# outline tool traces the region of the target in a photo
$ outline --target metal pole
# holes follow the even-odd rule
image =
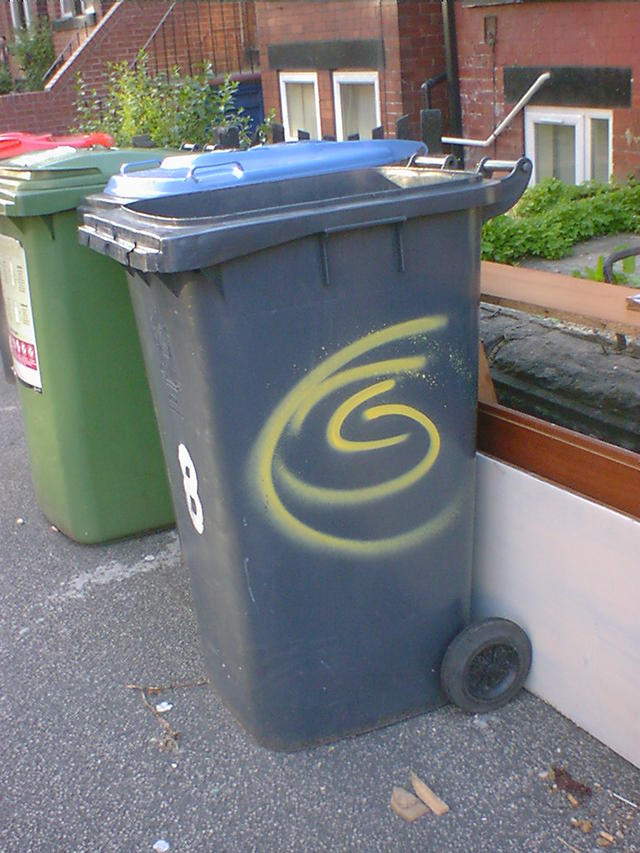
[[[204,71],[205,61],[202,35],[200,17],[201,10],[201,6],[198,1],[196,8],[196,17],[198,38],[199,42],[200,60],[201,70]]]
[[[451,144],[463,145],[486,148],[490,146],[500,133],[511,123],[513,119],[528,102],[533,96],[551,77],[551,72],[543,72],[536,80],[520,99],[510,112],[499,124],[486,140],[470,139],[455,137],[443,137],[441,141]]]
[[[460,96],[458,57],[457,56],[457,42],[455,20],[454,0],[442,0],[442,11],[444,34],[449,111],[449,121],[452,132],[455,136],[462,136],[462,116]],[[462,168],[464,168],[464,150],[459,146],[453,152],[458,159]]]
[[[189,75],[193,77],[193,71],[189,35],[189,24],[187,19],[186,8],[186,4],[183,0],[182,6],[183,12],[183,21],[187,56],[187,60],[189,71]]]

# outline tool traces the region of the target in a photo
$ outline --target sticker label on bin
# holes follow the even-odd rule
[[[42,383],[39,365],[35,330],[32,312],[25,252],[20,242],[5,235],[0,235],[0,286],[4,300],[10,346],[15,373],[25,383],[37,389],[42,390]]]

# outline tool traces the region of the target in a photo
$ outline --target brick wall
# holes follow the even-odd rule
[[[59,29],[52,25],[52,36],[54,51],[56,57],[64,51],[66,58],[86,40],[108,10],[109,5],[114,5],[106,0],[94,0],[95,24],[83,26],[73,29]],[[41,12],[40,17],[46,16],[53,22],[59,19],[61,14],[60,0],[39,0]],[[73,40],[73,46],[70,51],[66,50]]]
[[[168,0],[126,0],[122,4],[114,6],[111,13],[106,16],[91,40],[86,43],[74,62],[62,71],[44,92],[20,93],[0,96],[0,132],[12,130],[66,132],[75,122],[76,74],[81,73],[90,88],[102,89],[107,79],[107,62],[133,61],[138,50],[147,40],[157,25],[168,6]]]
[[[268,45],[308,41],[372,39],[384,39],[386,65],[379,72],[382,122],[387,135],[395,135],[395,120],[403,114],[400,54],[396,0],[256,0],[257,37],[260,50],[260,62],[265,112],[274,107],[281,121],[278,69],[269,68]],[[322,133],[333,136],[336,132],[331,71],[318,71],[318,80]],[[288,68],[283,70],[293,71],[302,69]]]
[[[398,13],[403,101],[403,111],[410,116],[410,128],[412,136],[419,138],[420,130],[419,114],[423,106],[421,87],[425,81],[440,74],[446,69],[441,2],[426,2],[422,0],[398,0]],[[446,83],[442,82],[431,89],[431,106],[441,110],[443,114],[443,128],[447,128],[448,105]]]
[[[0,2],[0,35],[5,35],[9,44],[12,39],[12,25],[9,4]],[[15,71],[15,62],[10,59],[12,69]]]
[[[0,97],[0,131],[13,129],[66,131],[75,122],[76,75],[80,72],[90,88],[102,92],[107,78],[107,62],[134,61],[139,50],[145,45],[170,6],[169,0],[128,0],[118,5],[108,0],[102,0],[102,10],[97,9],[98,17],[112,6],[117,6],[79,53],[73,63],[56,77],[45,92],[16,94]],[[211,61],[217,73],[252,71],[247,49],[256,45],[256,22],[252,0],[226,0],[222,3],[193,0],[181,0],[152,41],[148,49],[150,69],[154,72],[177,66],[185,73],[196,73],[207,61]],[[56,47],[59,51],[73,35],[73,31],[66,30],[56,35]],[[48,0],[50,17],[59,14],[59,0]]]
[[[514,106],[503,101],[503,66],[552,66],[573,65],[624,66],[632,68],[633,83],[631,109],[613,109],[613,154],[615,175],[623,178],[630,174],[640,175],[640,90],[636,81],[640,80],[640,52],[637,35],[640,31],[640,4],[636,2],[591,2],[545,2],[465,8],[456,3],[456,23],[458,43],[464,135],[476,138],[486,138],[496,124]],[[524,150],[523,116],[519,116],[498,141],[495,151],[498,157],[518,157]],[[497,40],[493,48],[484,43],[484,17],[495,14],[497,21]]]

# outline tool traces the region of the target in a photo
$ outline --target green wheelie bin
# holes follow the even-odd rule
[[[137,169],[155,153],[143,150],[107,150],[85,151],[64,147],[7,160],[0,165],[0,278],[13,370],[16,374],[36,497],[42,511],[52,524],[72,539],[85,543],[99,543],[174,524],[174,515],[158,433],[125,276],[121,265],[78,244],[76,207],[84,196],[102,190],[110,176],[130,162],[137,161]]]

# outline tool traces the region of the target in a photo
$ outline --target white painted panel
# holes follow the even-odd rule
[[[521,624],[531,638],[535,657],[526,687],[630,761],[640,767],[640,523],[501,462],[479,455],[478,463],[473,604],[474,618],[503,615]]]

